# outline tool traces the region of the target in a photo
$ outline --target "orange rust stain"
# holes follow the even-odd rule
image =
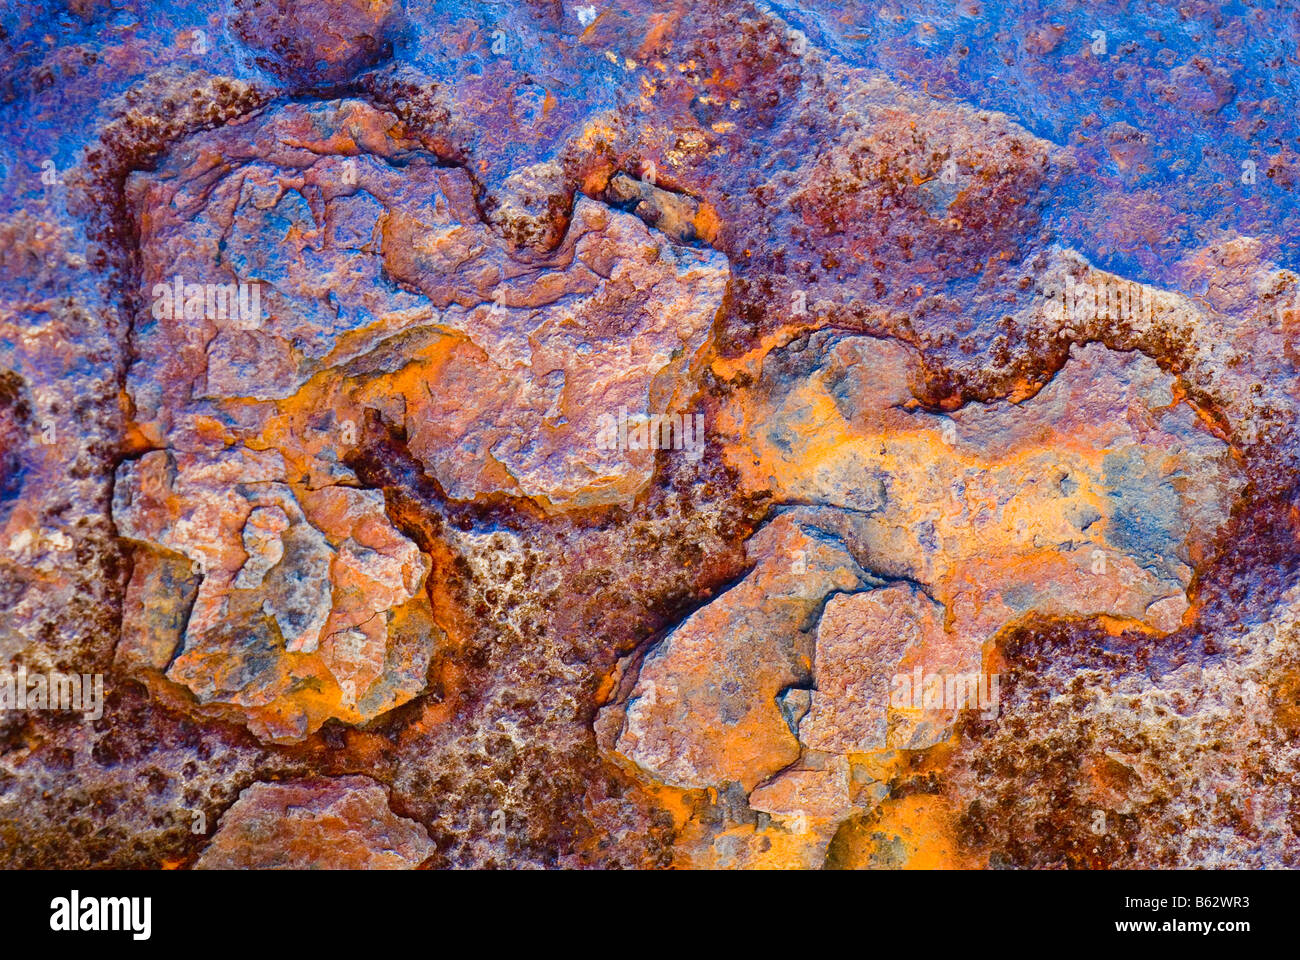
[[[907,870],[972,868],[977,866],[970,857],[961,853],[953,829],[953,811],[944,798],[932,795],[911,795],[895,802],[886,801],[881,807],[882,817],[877,826],[881,832],[895,837],[902,842],[905,858],[901,868]]]
[[[647,59],[662,42],[665,35],[675,28],[682,15],[680,11],[673,11],[668,13],[655,13],[648,18],[650,26],[645,35],[643,40],[636,53],[638,59]]]
[[[594,701],[596,706],[602,706],[608,703],[618,685],[615,673],[611,671],[604,674],[599,681],[594,696]]]
[[[712,205],[706,202],[701,202],[693,221],[693,225],[696,233],[703,241],[712,245],[716,242],[721,227],[721,223],[718,213]]]
[[[740,374],[746,374],[755,378],[761,371],[763,359],[772,351],[783,347],[804,334],[821,328],[825,324],[814,321],[807,323],[794,323],[784,324],[774,332],[763,337],[759,345],[734,358],[717,357],[712,360],[711,369],[720,379],[730,381]]]

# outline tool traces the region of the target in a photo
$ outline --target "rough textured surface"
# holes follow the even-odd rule
[[[436,156],[405,136],[397,117],[349,100],[277,110],[264,120],[233,124],[178,145],[156,172],[134,175],[128,189],[140,239],[140,288],[154,293],[152,315],[135,324],[135,361],[127,377],[135,427],[150,444],[180,449],[275,448],[310,485],[356,482],[342,462],[357,442],[357,425],[371,409],[407,434],[410,449],[451,498],[468,500],[494,494],[529,497],[555,508],[630,501],[651,479],[653,452],[617,449],[596,457],[600,414],[626,406],[633,415],[680,412],[727,283],[727,259],[713,250],[681,247],[648,230],[641,220],[579,197],[562,243],[545,256],[517,259],[478,217],[472,182],[462,168],[441,169]],[[259,284],[261,317],[214,319],[186,294],[183,316],[168,287],[174,275],[205,284]]]
[[[409,869],[417,866],[434,852],[426,830],[416,822],[396,816],[389,808],[386,789],[367,777],[352,776],[284,783],[257,783],[242,791],[239,798],[223,816],[212,839],[195,865],[197,869]]]
[[[1228,517],[1241,481],[1229,451],[1174,394],[1175,380],[1141,354],[1117,354],[1096,343],[1077,350],[1049,384],[1019,404],[969,404],[943,416],[919,410],[908,384],[920,384],[923,372],[914,351],[890,341],[822,332],[765,355],[750,387],[738,387],[724,423],[737,433],[724,452],[743,488],[795,507],[750,539],[755,572],[674,630],[642,659],[613,748],[660,781],[682,787],[762,786],[749,806],[778,815],[842,817],[852,811],[845,772],[851,755],[867,766],[894,750],[919,750],[947,741],[960,708],[944,698],[949,677],[960,676],[959,707],[983,707],[995,670],[984,671],[986,652],[1005,629],[1028,619],[1092,617],[1157,637],[1177,629],[1187,611],[1193,561],[1205,556]],[[796,722],[778,709],[796,688],[808,689],[808,710]],[[899,677],[915,678],[918,694],[892,703]],[[940,696],[924,685],[926,676],[939,676]]]
[[[1300,397],[1298,15],[1283,5],[622,2],[611,4],[235,0],[219,8],[142,0],[67,4],[38,0],[0,13],[0,663],[0,669],[104,675],[102,716],[47,708],[0,712],[0,864],[13,867],[351,866],[984,868],[1300,866],[1300,502],[1296,410]]]

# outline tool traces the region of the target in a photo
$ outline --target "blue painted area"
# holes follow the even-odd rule
[[[872,3],[771,3],[772,9],[845,63],[883,74],[913,90],[1005,113],[1036,135],[1074,150],[1081,163],[1055,194],[1046,221],[1062,242],[1083,252],[1098,266],[1144,282],[1168,283],[1170,260],[1229,234],[1276,236],[1275,258],[1284,266],[1300,267],[1300,218],[1295,188],[1268,176],[1270,160],[1300,148],[1295,102],[1300,83],[1300,13],[1289,3],[1262,2],[1203,5],[1099,2],[954,3],[947,0]],[[1135,204],[1165,201],[1184,217],[1168,217],[1162,246],[1127,241],[1110,226],[1134,215]],[[1150,171],[1122,170],[1107,145],[1128,133],[1122,123],[1148,139]],[[1201,71],[1222,71],[1233,92],[1216,95]],[[1242,183],[1246,160],[1256,163],[1256,183]],[[1098,30],[1105,33],[1105,54],[1092,53]]]
[[[1163,475],[1158,464],[1147,459],[1154,455],[1134,445],[1107,455],[1103,462],[1106,497],[1111,505],[1106,531],[1106,539],[1118,549],[1138,560],[1141,565],[1169,572],[1181,561],[1186,562],[1184,543],[1186,526],[1179,494]]]
[[[1044,211],[1045,227],[1058,241],[1085,254],[1098,266],[1137,280],[1178,288],[1177,261],[1209,243],[1237,235],[1263,237],[1266,257],[1300,269],[1300,125],[1295,108],[1300,81],[1300,10],[1281,0],[1193,5],[1150,1],[980,3],[975,0],[797,0],[758,4],[807,34],[810,44],[841,64],[885,76],[920,94],[1002,112],[1070,154]],[[41,205],[48,188],[39,179],[46,160],[62,173],[80,164],[93,131],[123,106],[118,99],[147,76],[195,70],[264,83],[270,79],[230,30],[225,8],[135,0],[85,3],[80,15],[58,0],[37,0],[0,11],[0,127],[11,147],[0,160],[0,217]],[[535,16],[513,4],[404,0],[405,21],[394,43],[393,65],[456,89],[470,108],[460,130],[473,154],[479,121],[500,115],[539,129],[536,141],[498,144],[484,156],[483,180],[496,181],[573,134],[587,118],[636,102],[641,90],[619,62],[647,31],[653,8],[636,4],[595,4],[605,17],[625,17],[628,49],[619,53],[583,43],[573,4],[558,5],[549,16]],[[553,89],[566,106],[543,117],[544,91]],[[788,162],[777,151],[765,159],[765,176]],[[190,40],[204,29],[207,49],[196,53]],[[1254,164],[1255,183],[1243,183],[1247,162]]]

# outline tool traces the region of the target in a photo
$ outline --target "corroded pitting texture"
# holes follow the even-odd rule
[[[127,188],[150,310],[135,322],[126,392],[131,405],[129,427],[151,450],[117,468],[112,516],[120,535],[140,545],[128,594],[119,662],[183,685],[204,706],[242,713],[260,737],[300,740],[331,717],[354,723],[370,720],[421,693],[433,649],[445,642],[424,594],[430,560],[389,522],[381,493],[363,489],[344,461],[358,443],[360,425],[371,411],[400,429],[423,470],[458,501],[494,495],[533,499],[549,511],[632,500],[650,481],[655,451],[599,448],[600,418],[608,409],[680,413],[721,301],[728,270],[721,254],[675,246],[632,217],[585,198],[577,201],[564,242],[547,257],[517,260],[478,218],[471,182],[461,168],[444,169],[392,116],[348,100],[282,110],[184,141],[155,172],[134,175]]]
[[[1300,867],[1297,438],[1300,234],[1294,13],[1223,6],[1053,9],[920,2],[882,16],[877,4],[288,2],[56,4],[50,0],[0,13],[0,454],[0,671],[104,676],[104,702],[81,713],[32,702],[0,713],[0,862],[9,867]]]
[[[350,776],[280,783],[257,783],[246,789],[224,815],[211,842],[195,866],[199,869],[410,869],[422,863],[434,850],[426,832],[419,824],[392,814],[384,788],[367,777]]]

